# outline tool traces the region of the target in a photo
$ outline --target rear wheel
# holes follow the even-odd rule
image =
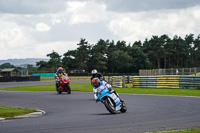
[[[109,96],[104,104],[107,110],[112,114],[116,114],[117,112],[115,109],[115,104],[113,100],[112,100]]]
[[[71,89],[69,85],[70,84],[66,84],[67,92],[69,94],[71,94]]]

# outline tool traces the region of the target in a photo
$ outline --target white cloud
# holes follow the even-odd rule
[[[37,53],[37,56],[40,57],[47,57],[45,56],[53,51],[53,50],[61,55],[62,55],[68,51],[69,50],[73,50],[77,48],[77,44],[76,46],[77,42],[75,41],[59,41],[55,42],[51,42],[41,43],[35,45],[35,49]]]
[[[114,19],[110,22],[108,26],[110,30],[113,34],[117,35],[123,40],[130,42],[141,40],[143,41],[146,37],[150,39],[152,35],[157,35],[168,34],[171,38],[175,35],[182,36],[180,37],[185,37],[186,34],[194,33],[195,34],[199,34],[200,28],[200,9],[199,11],[200,6],[195,6],[197,7],[192,7],[187,9],[175,10],[170,10],[152,11],[147,12],[131,13],[115,14],[115,19]]]
[[[0,51],[0,59],[17,58],[42,58],[46,57],[47,54],[52,52],[53,50],[57,52],[61,55],[62,55],[69,50],[73,50],[77,48],[77,41],[66,41],[46,42],[42,43],[34,40],[28,35],[30,34],[25,33],[20,29],[14,29],[10,30],[5,30],[0,32],[0,42],[1,46]]]
[[[76,44],[79,42],[80,38],[85,38],[91,43],[96,43],[100,38],[118,41],[119,40],[124,40],[132,43],[139,40],[143,41],[146,37],[150,39],[152,35],[157,35],[168,34],[171,38],[175,35],[183,37],[187,34],[192,33],[198,36],[200,29],[200,6],[193,7],[182,9],[184,8],[174,8],[174,10],[168,10],[164,8],[166,10],[148,10],[148,12],[142,9],[140,12],[135,12],[131,10],[119,12],[118,8],[123,4],[124,10],[127,6],[131,9],[133,8],[131,4],[127,4],[127,0],[119,2],[114,8],[114,10],[110,10],[109,5],[113,5],[114,0],[109,4],[105,1],[87,0],[59,0],[59,2],[55,0],[48,2],[43,2],[38,0],[35,2],[20,0],[23,3],[14,4],[5,0],[4,1],[5,8],[11,4],[16,7],[14,10],[6,8],[6,10],[0,9],[0,59],[14,58],[39,57],[45,58],[46,55],[54,50],[60,54],[67,52],[67,50],[77,48]],[[27,8],[20,8],[24,7],[23,2],[26,2]],[[41,6],[37,4],[41,2]],[[145,3],[143,0],[141,3]],[[32,10],[28,10],[29,7]]]
[[[36,32],[37,31],[43,32],[51,30],[51,27],[48,25],[44,23],[37,23],[35,27],[36,28]]]
[[[1,59],[14,58],[19,58],[23,56],[25,56],[29,57],[29,51],[33,49],[31,49],[32,46],[35,42],[30,35],[25,32],[23,28],[21,28],[17,27],[19,28],[9,29],[1,30],[0,33],[0,42],[1,46],[0,51],[0,57]]]
[[[58,24],[63,20],[59,19],[52,19],[51,21],[53,25]]]
[[[70,24],[88,23],[95,23],[106,19],[107,18],[106,11],[106,5],[102,3],[96,3],[93,1],[86,1],[82,2],[78,1],[71,1],[73,2],[68,2],[68,6],[69,6],[67,10],[71,15],[70,20]]]
[[[0,14],[1,12],[5,13],[20,14],[37,14],[52,13],[56,13],[65,10],[66,6],[65,7],[66,0],[1,0],[0,3]]]

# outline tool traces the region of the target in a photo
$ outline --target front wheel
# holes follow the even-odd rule
[[[112,99],[108,97],[104,104],[107,110],[112,114],[116,114],[117,112],[115,109],[115,103]]]
[[[69,94],[71,94],[71,89],[69,85],[70,84],[66,84],[67,92]]]
[[[59,87],[56,86],[56,91],[57,91],[59,95],[60,93],[61,95],[62,91],[60,91]]]
[[[123,102],[121,103],[121,107],[120,111],[123,113],[125,113],[127,110],[127,106],[126,108],[125,102]]]

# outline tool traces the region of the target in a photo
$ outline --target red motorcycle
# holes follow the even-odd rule
[[[69,95],[71,93],[71,89],[69,85],[70,81],[69,77],[66,75],[62,75],[60,79],[59,80],[59,87],[56,86],[56,89],[59,95],[60,94],[63,92],[67,92]]]

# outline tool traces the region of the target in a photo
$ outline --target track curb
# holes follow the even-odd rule
[[[32,118],[42,116],[46,114],[46,112],[42,110],[36,109],[38,112],[35,112],[23,115],[14,117],[10,119],[7,120],[9,120],[18,119]],[[8,119],[3,118],[0,118],[0,122],[1,122],[6,120]]]
[[[0,121],[4,121],[6,119],[4,118],[0,118]]]

